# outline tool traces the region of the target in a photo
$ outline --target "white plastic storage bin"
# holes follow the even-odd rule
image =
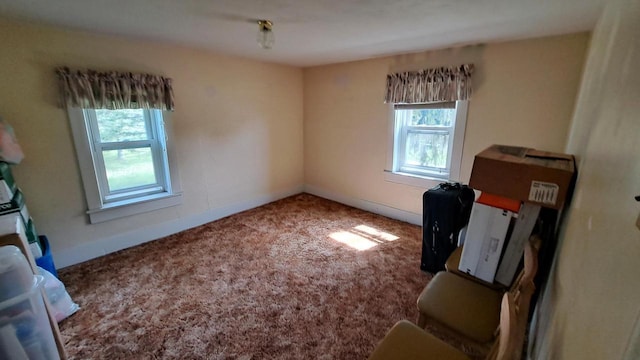
[[[18,247],[12,245],[8,246],[0,246],[0,303],[4,301],[25,293],[29,291],[33,284],[33,273],[26,259]]]
[[[0,303],[0,358],[9,360],[20,359],[41,359],[45,360],[54,359],[60,359],[42,296],[42,289],[44,281],[42,276],[33,276],[32,285],[29,291],[4,301]]]

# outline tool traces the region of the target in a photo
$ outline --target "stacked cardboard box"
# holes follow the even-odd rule
[[[523,253],[524,243],[530,236],[542,207],[561,209],[568,196],[575,175],[575,162],[573,156],[535,150],[528,148],[494,145],[476,155],[473,167],[469,186],[484,193],[474,205],[458,270],[488,282],[497,282],[506,286],[511,284]]]
[[[492,282],[497,268],[501,253],[502,247],[506,237],[513,213],[510,211],[475,202],[473,206],[461,259],[459,266],[459,270],[476,277],[487,282]]]
[[[14,224],[16,219],[21,221],[32,253],[36,259],[42,256],[42,247],[32,218],[30,217],[23,193],[17,186],[12,175],[10,166],[5,162],[0,162],[0,232],[7,233],[14,228],[1,228],[5,224]]]
[[[493,145],[475,156],[470,182],[470,186],[478,190],[517,200],[555,209],[560,209],[566,200],[575,171],[575,161],[572,155],[555,153],[520,147]]]

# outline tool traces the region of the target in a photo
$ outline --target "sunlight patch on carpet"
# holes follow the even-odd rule
[[[357,250],[361,251],[370,249],[382,243],[396,240],[400,238],[392,234],[381,231],[369,226],[363,225],[359,225],[348,231],[344,231],[334,232],[328,236],[334,240],[337,241]]]
[[[354,228],[354,229],[365,233],[375,238],[376,238],[387,241],[394,241],[398,239],[399,239],[399,237],[392,234],[381,231],[369,226],[363,225],[359,225]]]
[[[378,243],[348,231],[343,231],[339,232],[336,232],[329,235],[332,239],[349,246],[357,250],[367,250],[378,245]]]

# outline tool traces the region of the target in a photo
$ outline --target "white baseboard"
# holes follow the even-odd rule
[[[263,205],[304,191],[308,193],[380,215],[418,225],[422,225],[422,215],[365,200],[348,197],[309,185],[304,185],[282,192],[264,195],[245,201],[219,208],[211,209],[203,213],[158,224],[100,239],[58,251],[53,252],[53,258],[55,259],[56,267],[60,269],[111,253],[158,239],[231,215]]]
[[[399,220],[416,225],[422,226],[422,214],[415,213],[395,208],[385,205],[361,199],[354,198],[335,193],[307,184],[304,187],[304,191],[311,194],[331,200],[360,209],[381,215],[387,217]]]
[[[219,208],[211,209],[203,213],[173,220],[100,239],[62,250],[53,252],[52,256],[55,260],[56,267],[60,269],[111,253],[164,237],[169,235],[214,221],[230,215],[254,208],[277,200],[303,192],[304,187],[301,185],[286,191],[264,195],[251,199]]]

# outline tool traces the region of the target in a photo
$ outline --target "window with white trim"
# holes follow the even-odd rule
[[[116,110],[98,109],[75,109],[69,109],[70,118],[88,204],[91,222],[99,222],[178,204],[173,191],[167,151],[167,137],[165,131],[162,111],[153,109],[120,109]]]
[[[395,174],[416,177],[432,178],[440,180],[459,180],[459,174],[467,111],[467,101],[457,101],[453,102],[445,102],[418,104],[393,104],[393,116],[392,167],[391,172]]]

